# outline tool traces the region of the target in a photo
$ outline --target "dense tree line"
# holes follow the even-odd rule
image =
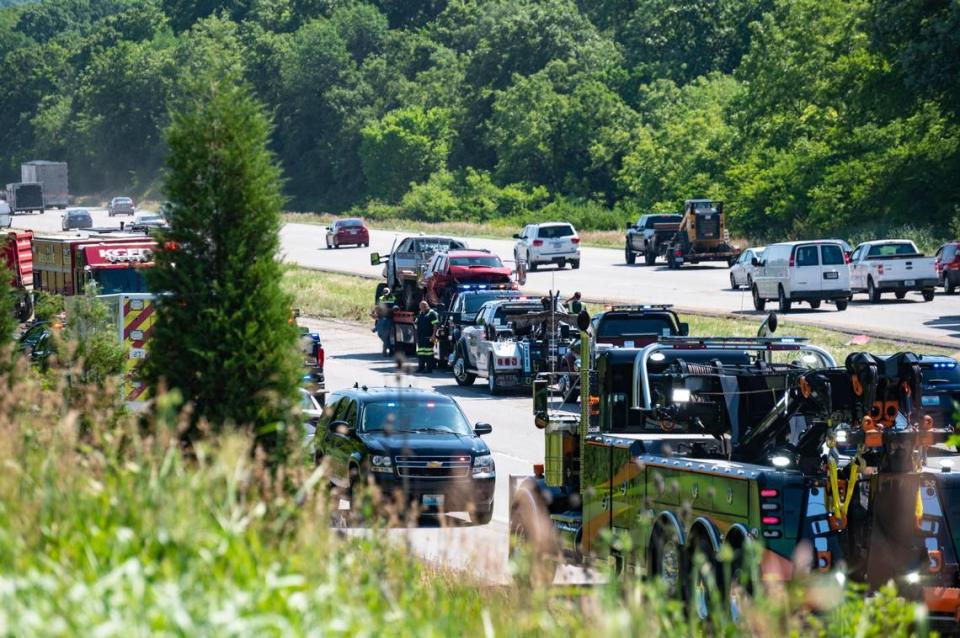
[[[950,0],[446,0],[49,0],[0,9],[0,142],[3,177],[14,178],[20,161],[39,157],[70,160],[74,191],[99,191],[120,186],[146,190],[155,182],[166,151],[160,134],[187,81],[216,63],[247,79],[276,119],[270,142],[284,169],[287,193],[296,209],[344,211],[355,207],[371,215],[406,215],[429,219],[512,220],[563,214],[584,226],[613,227],[643,211],[674,211],[687,196],[724,198],[737,233],[760,238],[821,234],[870,234],[909,224],[939,238],[960,231],[960,11]]]

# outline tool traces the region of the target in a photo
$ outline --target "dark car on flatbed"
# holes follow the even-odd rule
[[[314,439],[315,457],[318,463],[326,463],[331,482],[345,492],[353,510],[355,492],[372,480],[387,499],[428,512],[468,511],[474,524],[486,524],[492,519],[496,468],[489,449],[479,436],[492,432],[490,424],[480,423],[471,426],[459,405],[451,398],[436,392],[411,388],[355,388],[330,393],[324,415],[318,422]]]
[[[615,306],[604,312],[598,313],[592,318],[590,328],[592,357],[598,350],[613,347],[640,348],[656,341],[661,337],[676,336],[686,336],[689,331],[689,325],[681,321],[676,312],[672,310],[670,305],[648,305]],[[561,395],[566,401],[574,401],[580,396],[575,374],[580,370],[579,347],[575,342],[567,352],[561,362],[558,384]]]

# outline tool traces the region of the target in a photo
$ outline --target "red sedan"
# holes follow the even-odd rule
[[[335,221],[331,226],[327,227],[326,240],[326,248],[339,248],[344,245],[365,246],[369,246],[369,231],[362,220],[357,218],[346,218]]]

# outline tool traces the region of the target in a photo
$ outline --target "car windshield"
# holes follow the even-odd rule
[[[662,317],[612,317],[600,319],[597,329],[597,338],[608,338],[650,335],[661,335],[665,336],[674,334],[672,322]]]
[[[421,253],[432,253],[454,249],[464,248],[463,244],[455,240],[437,239],[432,239],[424,238],[416,240],[413,246],[413,251]]]
[[[472,435],[472,430],[463,414],[455,403],[446,398],[399,397],[364,403],[361,429],[365,432],[397,432],[434,431],[447,432],[460,435]]]
[[[870,257],[878,257],[904,255],[913,255],[918,253],[915,248],[911,243],[901,242],[899,243],[889,243],[871,246],[868,255]]]
[[[550,239],[567,237],[575,235],[573,227],[569,225],[558,225],[556,226],[541,226],[538,230],[538,238]]]
[[[493,292],[489,293],[481,293],[469,295],[465,297],[463,311],[469,313],[476,313],[484,303],[491,300],[514,296],[517,295],[506,295],[502,293]]]
[[[476,266],[500,268],[503,264],[498,256],[494,255],[490,256],[450,257],[450,266],[472,267]]]

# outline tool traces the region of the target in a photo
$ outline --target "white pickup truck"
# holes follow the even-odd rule
[[[925,257],[911,240],[878,240],[861,243],[852,254],[850,270],[850,283],[853,292],[863,292],[867,294],[871,303],[878,303],[883,292],[893,292],[897,299],[903,299],[909,291],[920,291],[925,302],[934,299],[934,288],[938,282],[934,257]]]

